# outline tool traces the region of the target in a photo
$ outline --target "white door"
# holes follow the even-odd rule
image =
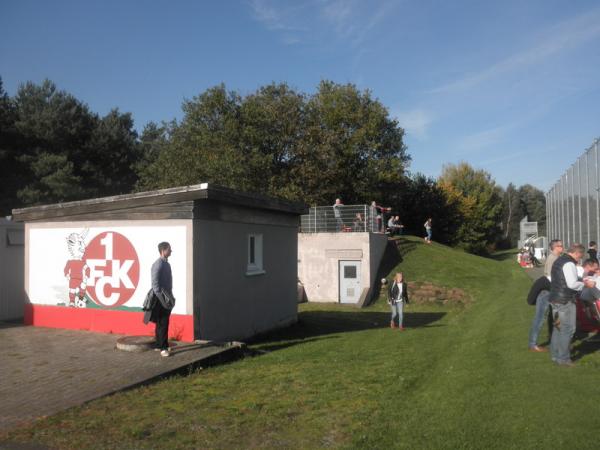
[[[339,261],[339,275],[340,297],[340,303],[357,303],[359,300],[361,292],[360,276],[361,262],[359,261]]]

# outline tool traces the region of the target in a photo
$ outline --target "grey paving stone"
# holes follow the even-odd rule
[[[120,351],[114,348],[119,335],[0,324],[0,341],[4,344],[0,351],[0,429],[6,429],[39,417],[51,415],[60,411],[115,392],[148,382],[176,371],[186,371],[191,367],[213,363],[216,358],[229,359],[242,354],[239,348],[206,344],[200,345],[178,344],[173,350],[171,358],[163,358],[155,350],[137,353]]]

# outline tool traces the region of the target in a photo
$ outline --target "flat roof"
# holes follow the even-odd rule
[[[40,221],[46,219],[67,218],[97,212],[117,211],[157,205],[204,200],[214,201],[258,209],[268,210],[290,214],[299,215],[306,213],[308,207],[302,203],[288,201],[259,194],[245,192],[207,183],[150,191],[104,197],[17,209],[12,211],[14,221]]]

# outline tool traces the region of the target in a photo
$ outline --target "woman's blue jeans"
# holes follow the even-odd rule
[[[391,311],[392,313],[391,320],[394,321],[398,318],[398,326],[401,327],[403,326],[403,302],[401,301],[396,302],[396,303],[391,305]]]
[[[542,326],[545,321],[548,309],[549,303],[550,291],[544,291],[538,295],[536,302],[536,310],[535,315],[530,328],[529,335],[529,349],[537,345],[538,336]]]

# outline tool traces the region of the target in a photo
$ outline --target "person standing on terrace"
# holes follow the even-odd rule
[[[426,243],[431,244],[432,236],[432,217],[428,218],[424,225],[424,226],[426,230],[426,237],[424,238]]]
[[[372,231],[375,232],[381,232],[381,233],[385,232],[385,215],[384,217],[386,211],[391,211],[391,207],[383,207],[379,205],[373,200],[370,207],[370,211],[371,219],[373,224]]]
[[[335,203],[333,207],[334,216],[336,221],[336,225],[337,231],[342,231],[344,227],[344,224],[342,218],[342,211],[341,211],[343,204],[340,198],[336,198]]]

